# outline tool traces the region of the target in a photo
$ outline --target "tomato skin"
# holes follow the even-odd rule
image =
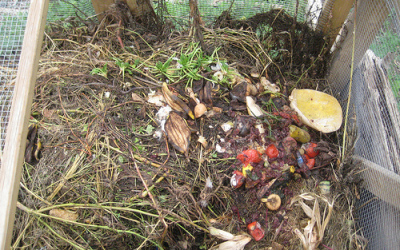
[[[265,233],[265,232],[262,228],[259,222],[255,221],[247,225],[247,230],[248,228],[249,233],[254,239],[255,241],[259,241],[264,237]]]
[[[275,145],[273,144],[269,144],[271,145],[267,145],[269,146],[267,147],[265,152],[269,159],[273,159],[277,157],[278,157],[279,153],[279,152]]]
[[[248,165],[250,163],[258,163],[262,160],[261,155],[261,153],[254,149],[244,150],[241,154],[240,153],[237,157],[237,159],[241,161],[244,165]]]
[[[307,155],[305,155],[306,160],[306,164],[309,169],[311,170],[315,165],[315,159],[313,158],[311,158]]]
[[[305,153],[305,154],[311,158],[315,158],[320,152],[319,150],[315,150],[315,149],[317,146],[317,144],[315,143],[307,143],[304,145]]]
[[[235,170],[233,173],[233,174],[230,181],[231,185],[234,189],[240,188],[243,184],[245,181],[245,177],[241,171]]]

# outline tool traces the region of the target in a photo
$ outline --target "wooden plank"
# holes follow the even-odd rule
[[[334,41],[339,33],[342,26],[347,18],[350,11],[354,3],[354,0],[328,0],[324,3],[322,11],[317,24],[316,31],[321,31],[325,35],[329,35],[328,47],[332,46]]]
[[[363,170],[361,173],[361,175],[364,180],[364,187],[380,199],[400,209],[400,176],[362,157],[355,155],[353,158],[353,164],[359,164]]]
[[[0,206],[0,249],[9,249],[10,247],[14,221],[15,217],[16,204],[19,188],[22,167],[24,162],[24,154],[26,143],[28,123],[31,112],[34,86],[35,85],[41,48],[49,3],[49,0],[36,0],[31,2],[24,36],[23,45],[20,58],[13,99],[3,155],[2,164],[0,170],[0,195],[1,199]]]
[[[365,0],[361,1],[358,1],[356,24],[356,45],[354,55],[354,66],[356,67],[371,44],[374,40],[376,35],[382,26],[388,15],[389,11],[384,0]],[[350,77],[350,72],[352,56],[354,21],[354,12],[350,15],[348,24],[346,28],[347,30],[347,34],[343,41],[333,55],[328,79],[334,91],[339,94],[345,92],[346,92],[346,85],[348,84]]]

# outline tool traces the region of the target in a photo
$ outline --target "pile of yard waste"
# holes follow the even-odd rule
[[[211,27],[195,26],[183,31],[174,30],[170,23],[158,20],[154,26],[116,14],[117,7],[97,25],[68,25],[54,24],[47,27],[35,93],[13,240],[14,247],[41,249],[75,248],[80,249],[265,249],[320,249],[345,249],[359,247],[352,211],[360,181],[355,167],[342,158],[338,131],[343,121],[340,106],[329,93],[329,86],[324,79],[329,58],[329,51],[321,34],[316,33],[281,10],[259,14],[246,21],[236,21],[224,12]]]

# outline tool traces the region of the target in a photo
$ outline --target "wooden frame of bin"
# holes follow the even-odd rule
[[[31,0],[23,43],[13,95],[12,103],[7,130],[5,145],[1,161],[0,176],[0,249],[9,249],[10,247],[15,216],[16,205],[23,163],[24,163],[24,155],[28,130],[28,123],[31,113],[31,108],[33,97],[34,88],[36,81],[39,60],[48,8],[49,4],[49,0]]]

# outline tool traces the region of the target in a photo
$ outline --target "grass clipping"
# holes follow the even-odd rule
[[[160,79],[172,81],[177,91],[211,75],[193,72],[191,55],[202,55],[189,33],[168,32],[167,43],[147,33],[124,29],[103,22],[94,33],[85,27],[69,28],[59,25],[49,27],[42,51],[30,123],[38,127],[36,143],[42,145],[38,161],[26,162],[24,166],[13,238],[13,248],[56,249],[133,249],[150,248],[167,249],[176,246],[181,249],[200,248],[209,249],[218,245],[217,239],[209,234],[210,225],[244,238],[241,244],[258,248],[269,247],[272,240],[296,246],[301,243],[289,227],[269,227],[265,239],[257,243],[242,235],[247,226],[237,218],[233,204],[252,202],[246,197],[235,197],[229,183],[232,167],[237,164],[235,151],[229,156],[217,153],[214,149],[219,137],[221,123],[230,120],[229,112],[225,111],[216,119],[199,118],[197,133],[192,134],[192,143],[183,149],[187,157],[181,157],[170,145],[163,134],[156,138],[157,126],[156,118],[157,106],[146,101],[148,93],[162,96]],[[223,28],[203,29],[204,46],[210,49],[209,55],[220,62],[227,75],[233,66],[237,72],[249,75],[254,67],[264,76],[267,71],[272,81],[278,84],[286,95],[294,87],[315,87],[323,83],[320,76],[324,74],[325,63],[318,65],[315,60],[326,55],[323,45],[301,49],[296,46],[306,46],[296,35],[307,36],[305,26],[294,30],[292,36],[282,36],[284,28],[293,28],[293,20],[280,10],[269,14],[279,26],[261,39],[250,30]],[[343,249],[355,243],[351,233],[355,226],[327,235],[329,218],[319,219],[317,196],[311,196],[315,200],[313,209],[298,199],[311,217],[313,226],[302,239],[303,244],[311,245],[317,232],[317,241]],[[222,84],[220,90],[216,91],[213,106],[228,107],[227,86]],[[338,209],[345,218],[351,217],[349,207],[354,197],[341,197],[343,208]],[[177,73],[177,59],[182,63],[186,59],[188,71],[181,70]],[[347,219],[329,221],[335,228],[342,228]],[[310,192],[315,189],[315,182],[309,180],[306,185],[300,184],[301,188],[308,187]],[[346,183],[331,190],[340,193],[351,184]],[[286,225],[297,225],[294,216],[284,220]],[[341,172],[336,175],[335,183],[340,183],[345,177]],[[207,137],[208,145],[194,142],[199,138]],[[265,208],[249,205],[249,210],[265,211]],[[189,126],[194,124],[185,124],[186,138],[190,137]],[[274,52],[281,50],[286,52],[278,55]],[[186,96],[182,90],[176,96]],[[301,58],[301,64],[296,61],[296,57]],[[329,207],[329,215],[335,208]],[[301,195],[299,187],[295,194]]]

